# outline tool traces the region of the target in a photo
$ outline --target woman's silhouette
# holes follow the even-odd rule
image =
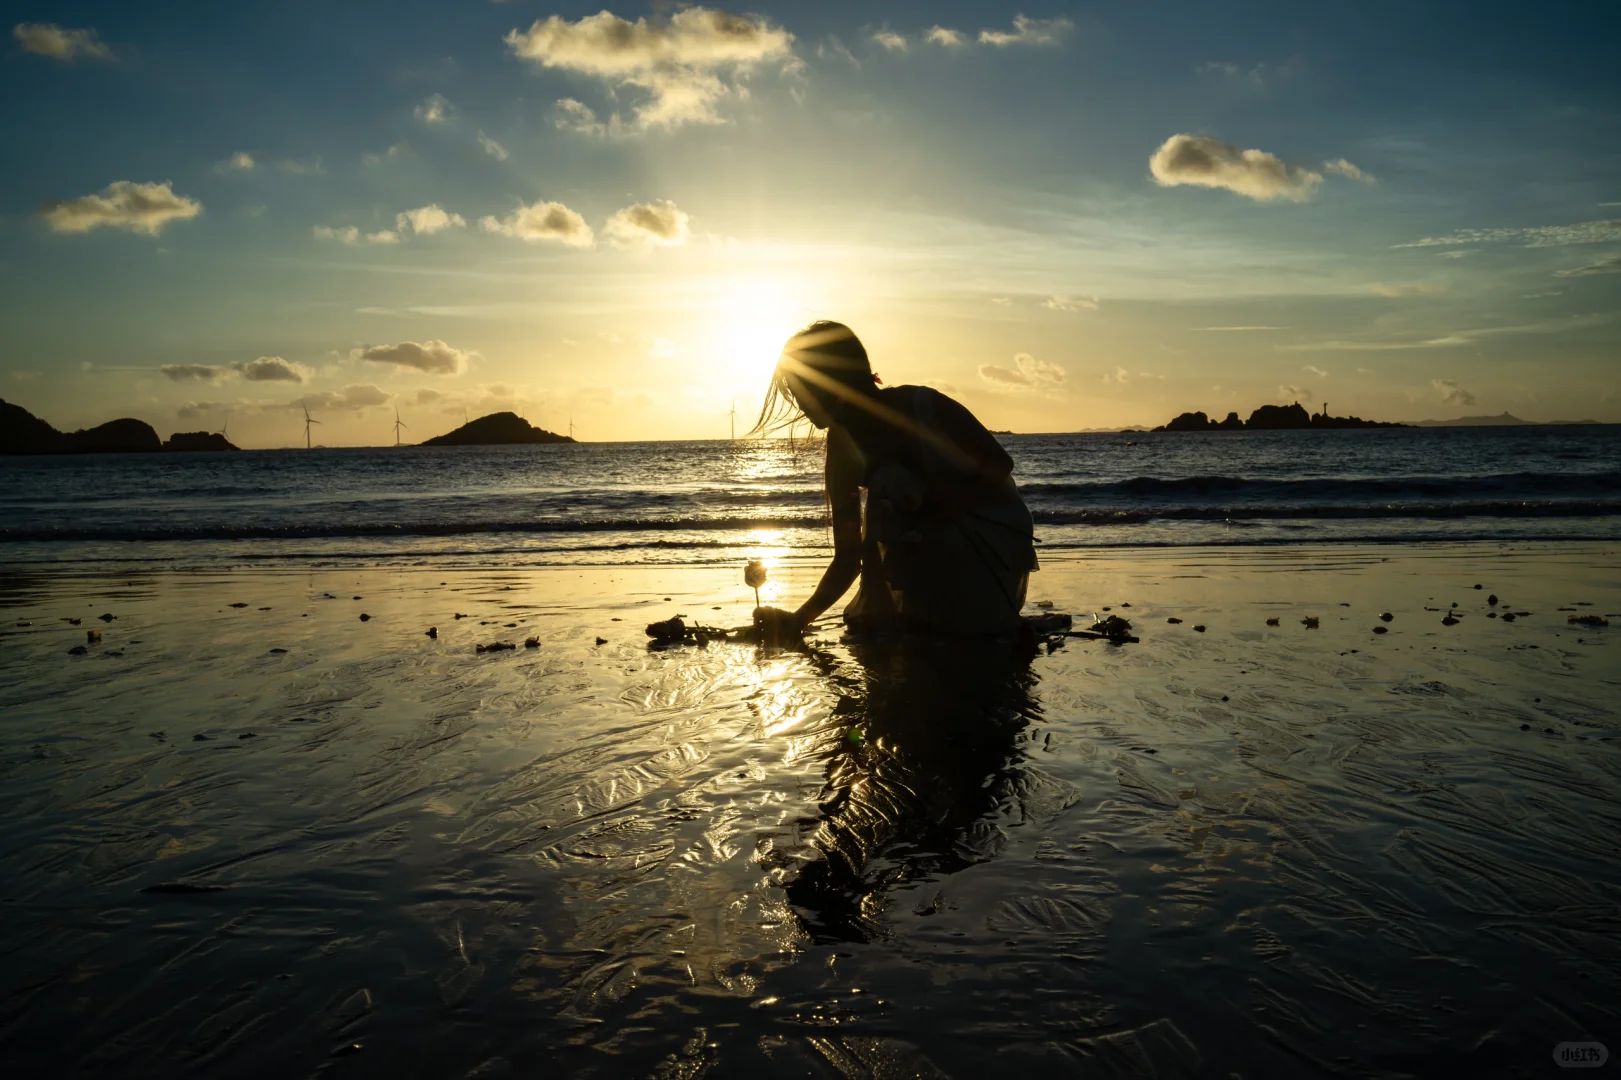
[[[922,386],[879,387],[862,344],[844,324],[822,321],[792,336],[782,352],[755,433],[766,433],[804,418],[827,431],[826,493],[832,516],[836,555],[810,598],[795,611],[761,607],[755,616],[769,636],[796,635],[838,600],[859,576],[861,589],[844,613],[851,627],[945,633],[1016,633],[1030,572],[1036,569],[1031,518],[1011,479],[1012,459],[968,409],[938,391]]]

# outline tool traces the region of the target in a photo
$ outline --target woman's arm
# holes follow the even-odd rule
[[[863,477],[859,454],[847,433],[836,427],[829,431],[824,481],[832,516],[834,540],[834,557],[811,596],[796,611],[762,616],[764,620],[786,621],[784,628],[799,633],[842,597],[860,573],[862,545],[860,487]],[[775,612],[779,609],[762,608],[761,612]]]

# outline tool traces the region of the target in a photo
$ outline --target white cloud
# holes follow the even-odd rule
[[[617,86],[628,86],[647,91],[650,98],[636,109],[637,124],[644,129],[724,122],[715,107],[724,96],[740,92],[739,79],[757,66],[772,61],[791,62],[793,35],[761,16],[737,15],[714,9],[695,7],[675,11],[667,20],[651,21],[644,17],[631,22],[605,11],[571,22],[557,15],[534,22],[527,31],[512,30],[504,39],[515,55],[544,67],[593,75]]]
[[[979,377],[988,384],[990,388],[1001,392],[1016,393],[1056,389],[1064,385],[1067,380],[1067,372],[1063,367],[1055,363],[1039,360],[1027,353],[1018,353],[1013,358],[1011,366],[981,365],[978,370]]]
[[[439,124],[447,121],[453,108],[450,102],[440,94],[436,93],[431,95],[415,108],[414,114],[417,119],[428,124]]]
[[[277,163],[277,167],[285,172],[297,175],[314,175],[323,173],[324,169],[321,159],[317,157],[308,161],[284,160]]]
[[[599,136],[622,133],[618,113],[613,114],[607,123],[600,122],[591,107],[573,98],[563,98],[554,103],[552,110],[552,121],[558,129]]]
[[[1621,255],[1613,255],[1582,266],[1557,271],[1555,276],[1564,277],[1574,277],[1621,273]]]
[[[412,369],[435,375],[458,375],[466,370],[469,360],[479,354],[456,349],[441,340],[430,340],[420,343],[407,341],[392,345],[358,348],[351,351],[350,358]]]
[[[1013,302],[1012,298],[1004,296],[998,296],[989,298],[990,303],[997,306],[1008,307],[1012,306]]]
[[[1150,159],[1150,168],[1156,182],[1162,186],[1191,185],[1226,189],[1258,201],[1269,201],[1279,198],[1300,202],[1308,200],[1322,180],[1321,174],[1303,167],[1287,165],[1273,154],[1254,149],[1243,150],[1208,136],[1179,134],[1166,140]]]
[[[231,378],[234,373],[230,368],[221,366],[200,364],[165,364],[159,369],[165,377],[175,382],[196,381],[210,383],[220,382]]]
[[[680,246],[690,236],[689,215],[682,211],[670,200],[656,200],[649,203],[633,205],[617,212],[607,221],[604,231],[616,248],[641,245],[658,246]]]
[[[420,235],[430,235],[453,227],[460,228],[467,224],[460,214],[446,212],[435,203],[415,209],[396,214],[396,228],[402,235],[408,231]]]
[[[289,407],[297,409],[363,411],[368,408],[385,405],[394,400],[395,395],[385,391],[374,384],[354,384],[344,387],[339,391],[326,391],[305,395],[289,403]]]
[[[510,155],[503,145],[480,130],[476,133],[478,141],[485,154],[499,161],[506,161]]]
[[[1446,294],[1446,286],[1432,283],[1375,283],[1369,287],[1374,292],[1382,296],[1393,298],[1416,297],[1416,296],[1431,297]]]
[[[529,205],[521,205],[503,220],[489,215],[480,220],[480,227],[485,231],[533,242],[554,242],[577,247],[591,247],[594,242],[594,234],[581,215],[561,203],[538,201]]]
[[[928,30],[924,35],[926,42],[948,48],[959,48],[967,45],[967,38],[965,34],[958,30],[936,25]]]
[[[258,163],[250,153],[242,151],[238,151],[222,161],[215,166],[215,172],[251,171],[256,168]]]
[[[264,356],[251,361],[240,362],[233,365],[234,370],[242,375],[246,380],[256,382],[271,382],[280,381],[300,383],[306,382],[310,376],[309,370],[301,365],[290,362],[279,356]]]
[[[1097,310],[1099,303],[1097,298],[1050,296],[1042,303],[1042,307],[1055,311],[1070,312],[1075,312],[1087,310]]]
[[[170,183],[142,183],[118,181],[108,185],[101,193],[68,200],[47,202],[39,213],[54,232],[81,233],[103,226],[124,229],[155,237],[172,221],[187,220],[199,216],[203,210],[201,202],[174,193]]]
[[[1342,157],[1324,163],[1323,170],[1363,184],[1371,185],[1377,182],[1376,178]]]
[[[1441,246],[1460,246],[1483,243],[1521,241],[1525,247],[1537,248],[1621,241],[1621,220],[1609,219],[1568,225],[1533,227],[1519,227],[1459,230],[1446,236],[1428,237],[1412,242],[1393,245],[1397,248],[1417,248]]]
[[[411,147],[407,141],[399,141],[380,153],[366,153],[362,155],[363,164],[375,165],[397,160],[411,154]]]
[[[1281,384],[1278,388],[1278,395],[1280,400],[1288,402],[1299,402],[1303,401],[1309,403],[1313,401],[1313,392],[1308,388]]]
[[[1440,395],[1443,402],[1450,405],[1471,406],[1477,405],[1477,399],[1473,393],[1461,387],[1455,380],[1447,379],[1431,379],[1431,385]]]
[[[1056,44],[1060,38],[1073,29],[1073,24],[1068,18],[1032,19],[1021,14],[1014,17],[1012,31],[982,30],[978,37],[979,43],[999,47],[1016,45],[1045,45]]]
[[[906,52],[909,46],[906,37],[899,33],[885,29],[872,34],[872,40],[886,50],[892,52]]]
[[[66,62],[82,57],[97,59],[112,59],[111,50],[100,40],[95,29],[69,29],[50,23],[19,23],[14,26],[13,35],[25,51]]]
[[[334,227],[323,225],[316,225],[313,230],[314,236],[318,239],[333,239],[347,245],[357,244],[360,238],[359,231],[355,226]]]
[[[1313,374],[1322,379],[1329,378],[1329,372],[1312,365],[1304,365],[1302,370]]]

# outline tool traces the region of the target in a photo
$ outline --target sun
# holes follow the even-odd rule
[[[772,280],[751,279],[731,282],[718,290],[719,302],[715,311],[715,351],[718,363],[729,380],[741,386],[757,388],[764,385],[776,363],[783,345],[791,334],[803,324],[802,303],[791,286]]]

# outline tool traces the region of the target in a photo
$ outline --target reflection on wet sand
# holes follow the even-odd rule
[[[1005,838],[990,816],[1015,795],[1022,756],[1016,749],[1016,735],[1040,716],[1029,659],[1007,640],[902,640],[852,644],[845,662],[824,654],[817,665],[838,693],[818,756],[826,756],[825,785],[816,801],[816,817],[795,822],[797,832],[815,854],[796,868],[774,859],[789,898],[813,940],[870,940],[883,936],[881,913],[890,889],[930,876],[942,876],[994,856]]]

